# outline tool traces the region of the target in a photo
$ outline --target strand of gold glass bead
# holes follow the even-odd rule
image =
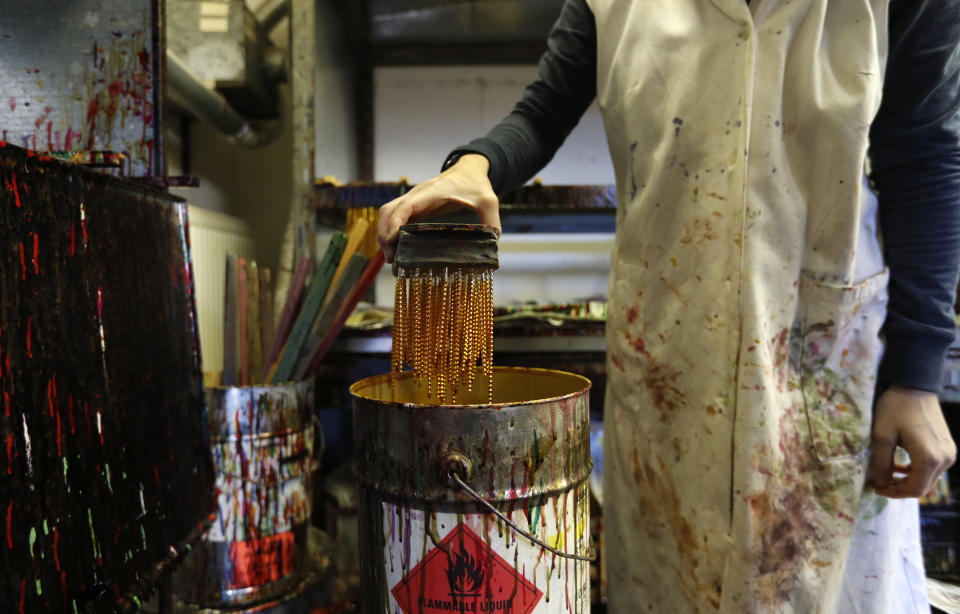
[[[399,267],[395,291],[393,342],[391,357],[391,384],[395,396],[397,378],[406,366],[412,368],[417,385],[426,387],[427,399],[436,397],[438,404],[455,403],[459,391],[464,388],[471,393],[478,372],[487,378],[487,401],[492,402],[492,308],[492,271],[473,268],[447,267],[406,269]]]

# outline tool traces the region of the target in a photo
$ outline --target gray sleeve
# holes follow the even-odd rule
[[[960,0],[892,0],[890,20],[890,46],[881,107],[871,129],[871,178],[878,193],[885,258],[891,272],[889,313],[884,327],[887,347],[879,378],[881,385],[898,385],[936,391],[940,388],[946,351],[955,336],[954,305],[960,258]]]
[[[465,153],[480,153],[490,160],[489,177],[495,192],[500,194],[519,187],[546,165],[575,126],[596,95],[596,28],[592,13],[583,0],[566,0],[548,38],[548,49],[540,59],[538,78],[526,87],[523,97],[509,114],[486,135],[454,150],[445,160],[444,169]]]

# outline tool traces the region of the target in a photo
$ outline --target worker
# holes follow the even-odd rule
[[[928,611],[919,536],[917,500],[955,460],[956,450],[937,399],[944,359],[955,332],[953,313],[960,244],[960,0],[566,0],[533,82],[512,112],[486,136],[452,152],[441,173],[381,208],[378,239],[391,257],[400,224],[438,212],[452,202],[476,211],[481,222],[500,229],[497,195],[517,187],[547,163],[594,98],[599,102],[616,177],[618,203],[608,307],[604,528],[611,613],[763,612],[896,614]]]

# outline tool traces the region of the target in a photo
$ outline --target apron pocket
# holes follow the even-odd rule
[[[871,417],[877,367],[883,350],[880,332],[886,314],[888,269],[879,273],[856,285],[848,286],[825,284],[805,271],[801,280],[798,324],[801,328],[800,382],[813,452],[820,462],[854,457],[867,449],[870,439]]]

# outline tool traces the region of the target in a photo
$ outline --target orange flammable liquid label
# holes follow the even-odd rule
[[[233,571],[227,582],[229,590],[263,585],[277,580],[293,573],[295,564],[294,533],[285,532],[280,534],[242,542],[234,542],[230,545],[229,556]]]

